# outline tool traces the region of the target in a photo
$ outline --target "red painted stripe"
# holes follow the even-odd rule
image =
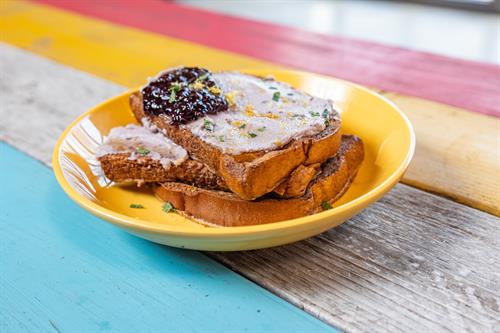
[[[228,16],[156,0],[115,0],[101,1],[37,0],[40,2],[96,18],[202,44],[213,47],[305,70],[341,78],[369,86],[435,101],[491,115],[500,115],[500,66],[451,58],[368,42],[302,31],[297,29]]]

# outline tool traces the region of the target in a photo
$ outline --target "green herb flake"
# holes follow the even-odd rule
[[[324,210],[329,210],[333,208],[331,204],[327,201],[323,201],[321,204],[321,206],[323,209]]]
[[[250,132],[248,134],[251,138],[255,138],[257,135],[257,134]]]
[[[220,135],[218,138],[220,142],[225,142],[225,136],[224,135]]]
[[[313,111],[309,112],[311,115],[311,116],[315,117],[319,117],[320,115],[320,113],[318,112],[311,112]]]
[[[210,120],[206,119],[205,118],[203,128],[208,131],[213,131],[215,126]]]
[[[169,89],[174,91],[176,92],[180,91],[181,87],[181,83],[180,83],[176,81],[172,83]]]
[[[246,128],[246,124],[243,124],[239,126],[239,129],[245,129]]]
[[[274,93],[272,99],[274,100],[272,101],[278,102],[280,98],[280,92],[278,91]]]
[[[202,81],[208,78],[209,74],[210,73],[205,73],[201,75],[195,80],[199,81]]]
[[[329,126],[330,124],[330,114],[327,109],[324,109],[322,113],[322,117],[326,120],[324,122],[325,126]]]
[[[269,87],[267,88],[269,89],[274,90],[278,90],[276,89],[278,88],[271,86]]]
[[[266,128],[266,126],[264,126],[262,127],[257,129],[257,131],[262,132],[264,132]]]
[[[175,90],[171,90],[170,96],[169,99],[169,103],[174,103],[176,100],[176,92]]]
[[[139,146],[140,147],[136,147],[136,152],[144,156],[145,156],[150,153],[150,150],[147,149]]]
[[[162,208],[163,212],[167,213],[172,212],[176,212],[176,210],[170,202],[167,202],[163,204]]]
[[[173,82],[170,87],[169,89],[170,91],[169,103],[174,103],[176,100],[177,95],[176,97],[177,92],[179,92],[181,88],[181,84],[178,82]]]
[[[139,204],[130,204],[130,208],[139,209],[144,209],[145,207],[143,205]]]

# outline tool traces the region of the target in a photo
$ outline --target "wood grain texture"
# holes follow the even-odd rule
[[[81,209],[67,197],[53,176],[52,170],[4,143],[0,143],[0,154],[6,158],[0,165],[0,178],[2,182],[0,218],[0,261],[1,265],[0,284],[0,333],[36,332],[49,332],[131,332],[195,332],[202,333],[237,332],[339,332],[200,253],[162,246],[131,236]]]
[[[273,249],[232,253],[214,253],[210,255],[231,268],[332,325],[351,332],[498,332],[500,325],[500,222],[498,218],[405,185],[399,185],[381,200],[344,224],[319,236],[297,243]]]
[[[144,84],[146,78],[155,75],[166,68],[182,65],[206,67],[214,70],[252,68],[283,68],[268,62],[178,39],[159,35],[82,16],[45,6],[22,0],[8,1],[2,0],[0,4],[0,41],[28,50],[72,67],[128,87],[136,87]]]
[[[147,77],[162,69],[182,64],[204,66],[214,69],[260,68],[277,68],[275,64],[166,37],[132,29],[40,6],[20,1],[7,3],[0,10],[3,14],[0,27],[6,33],[0,34],[0,39],[71,66],[127,86],[141,85]],[[413,164],[404,181],[498,215],[500,198],[498,194],[500,151],[498,120],[440,104],[397,95],[389,94],[411,118],[417,133],[417,149]],[[14,58],[10,64],[4,65],[12,75],[16,69]],[[99,97],[90,97],[81,104],[88,106]],[[82,94],[80,85],[71,94]],[[97,96],[103,96],[102,89],[96,89]],[[78,107],[70,112],[82,111],[85,107]],[[32,98],[26,93],[27,101]],[[124,88],[114,85],[119,90]]]
[[[52,150],[58,137],[69,123],[86,110],[102,101],[126,90],[125,88],[106,81],[67,67],[61,71],[61,66],[14,49],[0,42],[0,71],[1,75],[0,84],[0,139],[14,145],[25,152],[49,165],[51,156],[48,152]]]
[[[500,212],[500,118],[471,113],[465,110],[433,102],[393,93],[381,92],[387,97],[396,103],[410,119],[416,132],[417,144],[414,158],[404,177],[403,182],[429,191],[442,194],[459,202],[472,206],[499,216]]]
[[[403,185],[399,185],[380,201],[340,227],[308,240],[291,245],[273,249],[225,254],[218,253],[210,254],[232,269],[248,277],[273,292],[330,324],[352,332],[496,332],[500,326],[500,263],[498,257],[500,250],[500,222],[498,218],[440,197]],[[51,154],[51,145],[40,145],[40,141],[53,142],[60,132],[46,130],[38,136],[30,134],[48,127],[62,128],[67,125],[67,117],[61,114],[74,111],[64,107],[64,103],[52,105],[51,101],[60,89],[86,89],[97,94],[110,94],[121,87],[104,81],[97,85],[91,80],[70,80],[58,83],[53,78],[59,75],[77,75],[65,67],[9,47],[1,46],[0,63],[23,68],[14,76],[9,76],[9,90],[1,90],[0,103],[6,107],[0,108],[0,116],[3,120],[13,110],[6,101],[5,93],[25,98],[29,94],[37,105],[50,105],[52,111],[61,113],[60,117],[52,117],[35,107],[24,107],[22,103],[13,105],[27,113],[25,119],[37,119],[28,123],[21,122],[21,118],[13,117],[8,126],[0,129],[1,138],[46,162]],[[51,94],[40,94],[36,88],[28,91],[18,88],[18,82],[39,82],[52,87]],[[37,66],[45,75],[32,77],[31,66]]]
[[[36,0],[39,2],[111,22],[197,43],[215,48],[276,63],[295,68],[349,80],[363,85],[376,86],[383,89],[452,105],[492,115],[500,116],[500,66],[446,57],[424,52],[342,37],[322,34],[260,21],[231,16],[159,0],[116,0],[103,2],[55,0]],[[120,15],[117,15],[116,8],[120,8]]]

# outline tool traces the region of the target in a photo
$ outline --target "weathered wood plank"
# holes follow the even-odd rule
[[[403,185],[399,185],[380,201],[338,228],[306,241],[274,249],[236,253],[217,253],[209,254],[275,293],[332,325],[354,332],[375,331],[401,332],[452,331],[493,332],[500,324],[500,263],[498,258],[500,233],[499,219],[443,198]],[[0,69],[9,85],[2,85],[0,97],[0,119],[10,118],[6,124],[0,123],[1,138],[45,162],[49,162],[53,143],[60,132],[74,116],[85,110],[88,97],[60,94],[62,90],[89,90],[88,96],[108,97],[123,88],[7,46],[0,46]],[[22,118],[13,116],[14,111],[25,113]],[[28,97],[32,99],[31,103],[22,102]],[[52,103],[56,97],[61,99],[59,103]],[[52,88],[41,90],[40,85]],[[65,102],[74,104],[68,109]]]
[[[415,157],[404,177],[404,183],[437,193],[441,193],[457,201],[500,216],[500,118],[493,117],[469,112],[462,109],[399,94],[383,92],[384,95],[396,103],[404,112],[414,125],[417,139]]]
[[[291,302],[318,316],[325,321],[348,331],[410,331],[418,332],[441,331],[459,332],[466,331],[485,332],[500,327],[500,259],[500,221],[495,217],[455,203],[449,200],[403,185],[398,185],[395,189],[378,202],[344,224],[317,237],[298,243],[278,248],[248,252],[230,253],[216,253],[210,254],[236,271],[261,284]]]
[[[8,142],[49,165],[51,157],[50,152],[53,148],[58,137],[67,126],[72,121],[79,115],[102,101],[126,90],[125,88],[68,67],[60,71],[61,66],[34,56],[0,43],[0,91],[1,95],[0,106],[0,140]]]

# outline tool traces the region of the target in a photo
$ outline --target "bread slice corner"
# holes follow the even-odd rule
[[[125,183],[134,182],[141,186],[144,183],[169,182],[181,181],[185,183],[213,190],[226,190],[228,189],[224,181],[216,174],[200,162],[189,159],[185,160],[182,164],[165,166],[158,161],[146,156],[141,156],[133,160],[129,159],[129,154],[119,153],[121,154],[107,154],[98,158],[101,168],[108,179],[117,183]]]

